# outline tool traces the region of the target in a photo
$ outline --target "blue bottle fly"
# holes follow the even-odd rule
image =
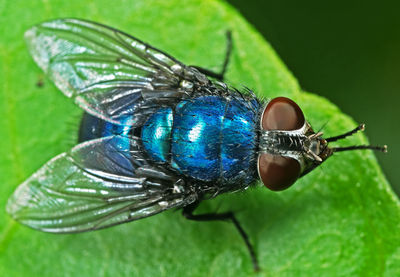
[[[18,187],[9,200],[7,210],[12,217],[28,226],[45,232],[70,233],[100,229],[150,216],[172,208],[182,208],[184,217],[193,220],[231,220],[244,240],[255,270],[259,269],[257,257],[248,237],[232,212],[200,215],[193,213],[200,202],[226,192],[233,192],[247,188],[260,180],[270,190],[283,190],[322,163],[335,152],[360,149],[372,149],[385,151],[386,147],[367,146],[329,147],[329,143],[345,138],[364,128],[363,124],[342,135],[324,139],[321,132],[315,133],[296,103],[284,96],[262,102],[248,89],[241,92],[226,85],[223,81],[231,50],[231,40],[228,32],[228,47],[222,71],[217,73],[195,66],[187,66],[165,53],[125,33],[103,25],[78,19],[60,19],[42,23],[27,31],[25,37],[34,60],[65,95],[71,98],[85,111],[79,131],[79,144],[67,152],[56,156]]]

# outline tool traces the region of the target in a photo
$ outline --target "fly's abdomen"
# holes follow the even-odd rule
[[[80,126],[78,138],[78,142],[82,142],[109,136],[119,136],[113,141],[118,144],[118,148],[122,149],[125,151],[129,151],[130,143],[128,135],[133,127],[129,124],[123,125],[117,125],[103,120],[97,117],[91,115],[87,113],[84,113],[81,121]],[[129,122],[130,116],[128,116],[120,122]]]
[[[142,128],[141,137],[143,146],[147,153],[154,161],[159,162],[168,162],[171,145],[171,132],[174,118],[173,117],[172,109],[168,107],[169,108],[161,108],[151,115],[149,117],[145,123]]]

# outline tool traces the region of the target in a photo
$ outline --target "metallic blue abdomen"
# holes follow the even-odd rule
[[[159,162],[168,162],[168,159],[171,146],[171,133],[173,121],[172,109],[168,107],[169,108],[161,108],[151,115],[149,117],[145,123],[142,128],[141,137],[143,145],[148,154],[154,161]]]
[[[240,181],[249,184],[254,178],[256,158],[256,141],[257,107],[247,105],[247,100],[231,99],[219,96],[202,96],[197,98],[182,101],[176,106],[174,111],[169,108],[163,108],[149,117],[142,129],[142,139],[145,150],[157,162],[167,162],[180,173],[198,180],[231,183]]]

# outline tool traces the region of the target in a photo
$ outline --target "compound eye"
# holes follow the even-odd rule
[[[278,97],[271,100],[268,104],[263,113],[261,121],[261,125],[262,129],[267,130],[284,130],[288,131],[300,129],[304,125],[305,121],[303,113],[299,106],[295,102],[288,98],[284,97]]]
[[[259,155],[258,166],[258,171],[260,178],[265,186],[271,190],[278,191],[286,189],[292,185],[298,178],[300,174],[300,165],[298,161],[292,158],[264,153]]]

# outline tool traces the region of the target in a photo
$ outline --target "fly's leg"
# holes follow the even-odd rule
[[[215,213],[211,213],[196,215],[193,214],[194,210],[198,207],[199,202],[195,202],[185,207],[184,206],[182,213],[184,217],[190,220],[201,221],[206,221],[227,220],[231,220],[241,236],[245,243],[250,255],[253,265],[254,271],[259,271],[260,269],[256,255],[253,247],[249,240],[248,236],[236,218],[233,212],[229,212],[217,214]]]
[[[216,79],[220,81],[224,81],[224,76],[228,66],[231,54],[232,48],[232,36],[231,31],[227,31],[226,34],[227,40],[226,51],[223,66],[221,72],[216,72],[197,66],[190,66],[195,68],[198,70],[202,73],[208,76]]]

